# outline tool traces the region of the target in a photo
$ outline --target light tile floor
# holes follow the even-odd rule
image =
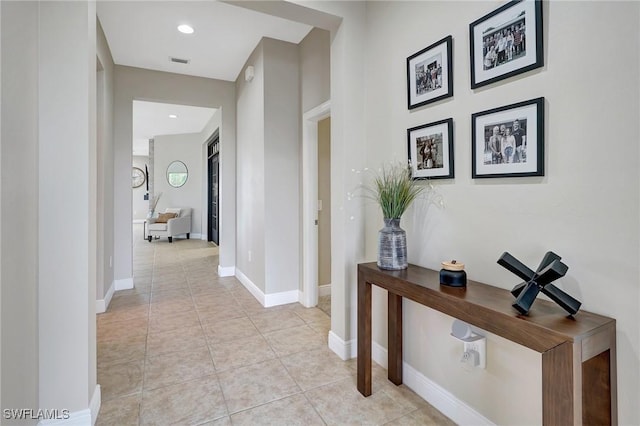
[[[449,425],[453,423],[403,385],[396,387],[386,379],[386,371],[373,364],[373,396],[363,398],[356,389],[356,360],[344,362],[327,348],[327,335],[330,328],[330,318],[319,309],[294,304],[264,309],[234,277],[217,278],[217,248],[203,241],[176,239],[171,244],[165,239],[148,242],[142,239],[142,227],[134,224],[134,289],[116,292],[106,313],[98,315],[98,380],[102,390],[102,404],[97,423],[101,425],[332,425],[354,424],[423,425]]]

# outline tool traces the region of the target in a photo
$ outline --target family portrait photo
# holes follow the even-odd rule
[[[544,176],[544,98],[537,98],[513,104],[499,107],[489,110],[472,114],[472,178],[518,177],[533,176]]]
[[[485,150],[484,165],[496,165],[506,163],[524,163],[527,161],[526,148],[526,128],[527,118],[521,117],[512,121],[493,123],[484,126],[485,144]]]
[[[443,153],[442,148],[443,136],[442,132],[434,134],[416,138],[416,150],[419,154],[419,163],[416,165],[418,170],[439,168],[443,168]]]
[[[413,179],[450,178],[454,178],[453,151],[453,118],[447,119],[411,128],[407,130],[409,162]]]
[[[442,54],[437,55],[415,65],[416,91],[418,95],[422,95],[442,87]]]
[[[493,28],[487,29],[483,38],[483,62],[484,70],[486,70],[503,65],[526,55],[526,41],[525,20],[521,15],[500,25],[497,29]]]
[[[471,88],[473,89],[505,79],[544,66],[542,19],[542,11],[543,3],[539,0],[515,0],[507,3],[495,10],[473,22],[469,25],[471,68]]]
[[[453,96],[452,44],[452,36],[447,36],[407,58],[407,91],[408,109],[413,109]]]

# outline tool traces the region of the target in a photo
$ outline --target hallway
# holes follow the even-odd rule
[[[135,289],[116,292],[107,312],[97,316],[98,380],[103,394],[97,425],[149,425],[172,424],[186,425],[267,424],[279,425],[346,424],[453,424],[405,386],[396,387],[386,380],[386,371],[374,364],[373,396],[365,399],[357,392],[355,384],[356,359],[344,362],[327,348],[327,335],[330,329],[329,317],[318,309],[294,304],[264,309],[234,277],[217,277],[217,248],[203,241],[176,239],[170,245],[165,238],[148,243],[142,237],[142,225],[134,225],[134,263]]]

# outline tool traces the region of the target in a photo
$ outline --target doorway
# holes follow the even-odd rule
[[[207,151],[208,177],[208,235],[207,240],[219,246],[219,132],[217,129],[208,142]]]
[[[330,102],[328,101],[304,113],[303,118],[302,171],[303,185],[302,191],[303,205],[303,290],[299,301],[306,307],[318,306],[319,284],[319,207],[330,214],[330,207],[320,206],[319,190],[318,133],[319,122],[330,116]],[[331,197],[330,192],[324,196],[328,202]]]
[[[318,130],[318,144],[317,148],[318,158],[318,224],[317,228],[318,238],[318,307],[330,316],[331,314],[331,145],[331,117],[327,117],[317,122]]]

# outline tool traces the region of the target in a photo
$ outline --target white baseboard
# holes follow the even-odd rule
[[[403,361],[403,383],[426,401],[432,405],[457,424],[459,425],[488,426],[496,425],[442,387],[429,379],[410,365]],[[384,368],[388,368],[388,350],[374,341],[372,344],[372,360]],[[354,347],[358,343],[353,343]]]
[[[299,298],[299,290],[294,290],[283,292],[268,294],[266,294],[251,281],[243,272],[236,268],[235,272],[238,279],[253,296],[265,307],[269,307],[298,302]]]
[[[282,292],[264,295],[265,302],[263,306],[266,307],[270,307],[299,302],[299,290],[292,290],[290,291]]]
[[[349,341],[345,341],[332,331],[329,331],[328,340],[328,345],[331,350],[339,356],[342,360],[346,360],[354,358],[357,356],[357,345],[355,339]]]
[[[37,426],[91,426],[95,424],[101,403],[101,394],[100,385],[96,385],[95,389],[90,402],[90,406],[86,409],[74,412],[68,413],[65,415],[62,413],[57,413],[59,418],[53,419],[42,420],[38,422]]]
[[[327,284],[325,285],[320,285],[319,287],[319,291],[318,295],[321,296],[330,296],[331,294],[331,284]]]
[[[373,340],[372,345],[372,360],[385,369],[388,369],[388,350]],[[354,346],[357,346],[357,341],[354,341]]]
[[[97,384],[90,402],[91,420],[91,426],[95,425],[97,418],[101,405],[101,388],[99,384]]]
[[[218,276],[223,277],[235,276],[236,274],[236,269],[234,266],[226,267],[222,267],[220,264],[218,267]]]
[[[407,363],[403,363],[403,380],[404,384],[456,423],[460,425],[486,426],[494,426],[495,424],[436,383],[432,381],[416,370]]]
[[[133,289],[134,285],[133,278],[127,278],[125,279],[116,280],[115,279],[114,284],[115,291],[122,290]]]
[[[200,233],[190,233],[190,238],[193,239],[206,239],[206,235],[203,237],[204,236]]]
[[[112,282],[112,283],[104,297],[104,299],[100,299],[96,300],[96,312],[97,314],[106,312],[111,300],[115,290],[115,282]]]
[[[317,305],[317,304],[318,303],[314,304],[308,300],[307,299],[305,292],[301,290],[298,290],[298,302],[306,308],[310,308],[318,306]]]
[[[235,275],[238,279],[251,294],[260,302],[262,306],[265,306],[265,295],[243,272],[236,268],[235,271]]]

